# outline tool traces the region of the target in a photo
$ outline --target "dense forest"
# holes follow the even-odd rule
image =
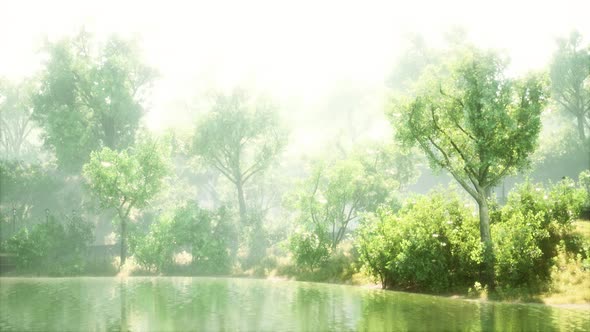
[[[159,72],[145,63],[140,42],[115,35],[101,42],[87,31],[44,45],[45,62],[38,72],[23,80],[0,79],[0,204],[1,252],[14,256],[14,269],[2,271],[10,275],[197,275],[274,277],[357,284],[378,282],[383,288],[435,293],[501,293],[525,289],[527,294],[551,291],[560,270],[567,268],[585,288],[590,280],[590,237],[583,234],[590,218],[590,45],[578,31],[557,40],[552,58],[543,70],[516,76],[508,71],[510,59],[503,51],[481,48],[455,34],[442,47],[434,48],[417,35],[410,39],[382,88],[386,90],[386,106],[379,115],[367,111],[366,92],[344,84],[334,90],[317,122],[336,124],[320,139],[309,138],[314,152],[303,153],[291,143],[297,129],[290,126],[295,115],[271,95],[246,85],[212,91],[195,103],[190,130],[151,131],[143,124]],[[371,134],[380,119],[388,125],[386,139]]]

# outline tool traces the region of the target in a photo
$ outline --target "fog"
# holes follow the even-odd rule
[[[573,234],[590,212],[590,4],[587,0],[407,1],[24,1],[0,4],[0,266],[9,258],[12,275],[89,276],[169,275],[261,277],[363,284],[379,281],[384,288],[451,294],[456,288],[472,297],[500,286],[534,288],[537,295],[547,289],[559,255],[576,257],[581,276],[587,276],[588,247]],[[499,250],[496,270],[493,250]]]
[[[20,1],[4,5],[0,15],[0,39],[6,51],[0,53],[0,75],[14,79],[31,75],[42,67],[44,55],[39,51],[45,40],[54,41],[74,35],[84,28],[101,40],[112,34],[139,39],[145,61],[156,69],[159,75],[148,101],[148,113],[144,120],[149,129],[160,131],[166,128],[183,128],[189,130],[197,115],[207,110],[199,102],[212,90],[227,89],[239,85],[270,95],[278,101],[293,133],[291,143],[306,149],[318,145],[313,142],[340,129],[325,124],[325,114],[345,117],[346,108],[334,111],[328,99],[342,86],[354,91],[355,105],[362,103],[362,112],[377,119],[382,113],[387,92],[384,84],[398,57],[408,45],[408,37],[422,35],[430,47],[443,45],[446,35],[454,29],[463,29],[470,40],[480,47],[504,50],[511,58],[510,72],[519,73],[545,66],[555,48],[555,39],[576,29],[586,36],[590,29],[587,13],[590,5],[584,0],[559,2],[549,1],[398,1],[284,1],[173,1],[159,2],[127,1],[58,1],[50,2]],[[375,124],[361,129],[369,136],[387,137],[389,125]]]

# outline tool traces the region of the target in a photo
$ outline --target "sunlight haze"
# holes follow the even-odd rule
[[[182,127],[193,122],[195,112],[202,112],[195,100],[213,88],[224,89],[237,85],[247,85],[274,96],[290,112],[313,112],[332,87],[340,81],[349,81],[371,90],[377,100],[382,100],[384,81],[410,34],[421,34],[433,45],[441,41],[450,29],[458,27],[468,30],[468,37],[479,46],[506,50],[511,57],[512,73],[542,68],[555,48],[555,38],[577,28],[583,35],[590,33],[590,3],[586,1],[406,1],[176,1],[156,2],[134,1],[60,1],[36,1],[4,2],[0,17],[0,36],[6,51],[0,53],[0,76],[14,78],[31,75],[41,68],[42,57],[39,51],[45,39],[52,41],[74,34],[83,28],[101,38],[114,33],[130,38],[139,38],[146,61],[157,69],[160,75],[149,99],[149,115],[144,119],[150,128],[160,130],[169,127]]]

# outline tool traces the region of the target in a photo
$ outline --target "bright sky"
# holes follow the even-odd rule
[[[317,100],[337,82],[344,79],[366,86],[380,87],[403,45],[404,36],[410,33],[420,33],[435,44],[451,26],[462,26],[468,31],[470,39],[480,46],[505,49],[511,57],[514,72],[543,67],[554,50],[556,37],[566,35],[573,29],[579,30],[587,39],[590,35],[590,0],[561,0],[557,1],[525,0],[382,1],[185,1],[126,1],[122,0],[78,1],[59,0],[47,1],[0,0],[0,75],[15,79],[32,74],[40,68],[41,59],[37,51],[46,36],[51,40],[76,33],[83,26],[101,38],[111,33],[141,38],[146,61],[158,69],[161,77],[154,90],[152,108],[147,121],[149,126],[156,128],[188,120],[178,105],[187,105],[205,90],[213,86],[226,87],[237,83],[248,84],[269,92],[281,100]]]

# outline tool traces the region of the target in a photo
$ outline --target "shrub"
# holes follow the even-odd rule
[[[519,210],[500,222],[492,224],[491,229],[492,235],[495,242],[496,274],[496,278],[499,285],[504,286],[534,285],[544,280],[549,276],[548,261],[544,258],[544,254],[540,246],[541,242],[549,237],[549,232],[542,227],[544,216],[542,212],[535,214],[529,212],[524,214]]]
[[[264,220],[264,214],[256,212],[248,214],[247,223],[240,226],[240,238],[241,246],[240,251],[243,255],[239,255],[239,261],[241,268],[246,269],[253,268],[258,269],[262,268],[261,264],[266,255],[266,252],[270,245],[269,236],[268,231],[263,222]]]
[[[363,267],[367,272],[380,280],[383,287],[390,287],[438,292],[448,290],[455,287],[472,285],[477,278],[482,249],[479,240],[478,224],[470,208],[466,207],[456,194],[451,192],[435,192],[425,196],[411,198],[399,212],[381,211],[373,218],[366,218],[358,232],[357,245]]]
[[[392,231],[386,231],[387,226],[394,224],[384,220],[392,217],[387,210],[380,210],[375,214],[369,214],[364,218],[361,227],[357,230],[356,244],[362,268],[368,274],[378,279],[384,289],[391,284],[388,263],[393,260],[394,249],[391,241],[399,237],[388,238],[392,235]]]
[[[580,187],[584,189],[586,194],[584,205],[587,210],[590,210],[590,170],[582,171],[579,175],[579,183]]]
[[[292,254],[296,265],[301,269],[309,271],[312,271],[320,266],[327,261],[331,254],[330,243],[327,233],[321,231],[313,232],[296,232],[289,238],[288,245],[289,250]]]
[[[298,280],[321,282],[332,282],[336,283],[351,282],[353,275],[356,271],[355,263],[358,261],[358,256],[354,246],[350,239],[345,239],[339,243],[335,249],[325,246],[320,246],[316,253],[318,258],[311,265],[309,261],[293,261],[284,266],[279,266],[279,273],[285,275],[294,277]],[[291,240],[298,235],[308,235],[312,238],[317,235],[313,233],[307,234],[299,234],[291,236]],[[305,257],[308,259],[315,256],[308,252]],[[307,245],[303,247],[309,249],[315,247],[311,245]],[[292,253],[297,252],[291,249]],[[298,257],[293,256],[294,260]]]
[[[231,267],[230,242],[233,237],[232,227],[230,215],[224,207],[213,212],[199,208],[195,202],[178,208],[172,212],[161,217],[151,225],[147,234],[133,237],[130,243],[131,248],[138,263],[143,267],[151,271],[169,272],[176,268],[173,255],[186,251],[192,258],[189,265],[192,272],[199,274],[208,274],[227,273]]]
[[[7,243],[7,250],[17,255],[17,266],[18,270],[26,272],[46,273],[52,275],[71,275],[85,272],[87,248],[94,239],[93,232],[93,225],[76,216],[68,220],[65,226],[54,218],[50,218],[47,222],[35,224],[30,230],[26,227],[9,239]]]
[[[500,286],[507,286],[514,287],[525,286],[529,287],[540,286],[550,278],[550,270],[553,263],[553,259],[557,254],[557,246],[563,241],[568,250],[580,251],[581,241],[573,232],[573,222],[580,213],[585,197],[584,189],[576,187],[574,182],[569,179],[565,179],[547,189],[540,184],[533,184],[528,181],[518,186],[510,193],[506,205],[501,209],[493,214],[492,237],[495,242],[496,268],[497,281]]]
[[[146,270],[151,271],[165,271],[171,268],[173,261],[173,255],[176,248],[174,244],[174,219],[170,216],[166,215],[161,217],[155,222],[150,225],[149,230],[146,234],[134,234],[129,237],[129,246],[137,263]]]

